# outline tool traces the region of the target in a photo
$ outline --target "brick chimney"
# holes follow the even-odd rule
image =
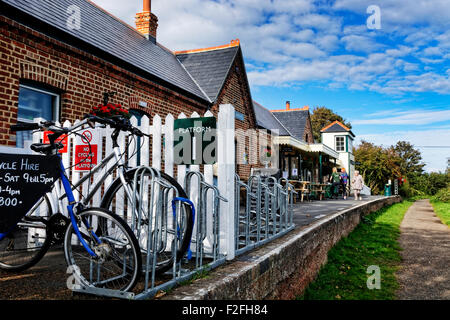
[[[158,23],[158,19],[151,11],[151,0],[143,0],[143,12],[136,14],[135,21],[137,30],[150,40],[156,43],[157,31]]]

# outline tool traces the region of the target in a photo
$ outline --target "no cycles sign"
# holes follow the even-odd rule
[[[97,165],[98,159],[98,144],[90,144],[93,140],[93,134],[90,130],[86,130],[82,133],[81,144],[76,145],[74,149],[75,155],[74,154],[75,164],[75,171],[88,171]]]

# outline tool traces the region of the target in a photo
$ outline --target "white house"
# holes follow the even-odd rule
[[[336,121],[321,129],[322,143],[339,153],[339,163],[341,168],[345,168],[346,171],[349,175],[350,179],[353,177],[355,169],[355,158],[353,154],[353,144],[355,136],[351,130],[340,122]]]

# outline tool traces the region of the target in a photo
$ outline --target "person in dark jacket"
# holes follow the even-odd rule
[[[335,166],[332,170],[332,173],[330,177],[330,181],[332,184],[332,190],[333,198],[337,199],[338,197],[339,189],[341,181],[341,179],[340,175],[337,171],[337,169]]]

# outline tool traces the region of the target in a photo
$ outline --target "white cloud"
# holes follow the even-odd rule
[[[347,10],[355,12],[355,13],[364,14],[369,5],[377,4],[381,10],[382,27],[388,27],[402,25],[418,25],[423,23],[427,23],[431,24],[438,23],[448,24],[450,21],[450,8],[448,0],[423,0],[419,1],[403,0],[384,0],[377,3],[372,0],[336,0],[333,6],[334,10]]]
[[[359,125],[424,125],[446,121],[450,121],[450,110],[440,110],[436,111],[424,110],[411,110],[403,112],[398,112],[390,111],[389,116],[381,118],[373,118],[378,116],[381,114],[373,114],[369,115],[372,119],[356,119],[352,121],[352,124]]]
[[[434,171],[445,171],[447,163],[447,159],[450,155],[450,130],[444,130],[407,131],[394,131],[381,134],[368,134],[357,136],[356,144],[359,144],[362,139],[373,143],[377,145],[383,145],[386,147],[394,145],[399,141],[408,141],[417,149],[421,152],[423,161],[426,165],[425,170],[429,172]]]
[[[371,39],[370,37],[357,35],[349,35],[341,38],[341,42],[342,40],[345,44],[345,47],[347,51],[351,51],[362,52],[370,53],[378,50],[384,46]]]
[[[450,94],[449,78],[442,66],[450,57],[450,32],[445,26],[450,22],[450,7],[447,0],[425,0],[413,3],[403,0],[384,0],[380,5],[382,17],[382,30],[376,32],[368,31],[366,24],[346,25],[342,11],[349,11],[365,16],[367,7],[375,3],[371,0],[335,0],[334,4],[327,1],[299,0],[154,0],[151,7],[159,19],[158,41],[173,51],[191,49],[225,44],[236,38],[240,38],[246,62],[265,68],[248,68],[251,85],[300,85],[307,81],[322,81],[324,86],[347,88],[351,90],[369,90],[391,95],[399,95],[415,92],[436,92],[442,94]],[[133,26],[135,13],[141,11],[141,1],[103,0],[93,1]],[[378,40],[381,35],[397,44],[393,45]],[[422,27],[420,23],[429,23]]]

